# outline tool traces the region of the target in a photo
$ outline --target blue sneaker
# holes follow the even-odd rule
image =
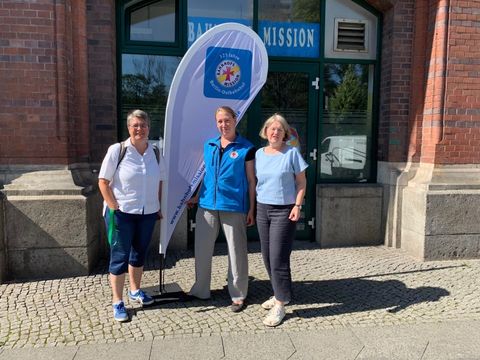
[[[123,322],[127,321],[129,319],[127,311],[124,305],[123,301],[118,302],[120,303],[114,304],[112,306],[113,308],[114,318],[116,321]]]
[[[128,293],[129,298],[131,301],[140,303],[142,305],[149,305],[154,303],[154,299],[150,296],[145,293],[140,289],[133,293],[129,290]]]

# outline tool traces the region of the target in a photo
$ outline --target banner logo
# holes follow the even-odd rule
[[[240,81],[241,77],[241,72],[240,68],[237,63],[233,60],[227,60],[221,62],[218,66],[216,70],[216,78],[219,84],[225,87],[230,88],[235,86]]]
[[[216,47],[209,47],[207,50],[204,81],[204,96],[210,98],[233,99],[248,99],[250,96],[251,79],[252,53],[248,50]]]

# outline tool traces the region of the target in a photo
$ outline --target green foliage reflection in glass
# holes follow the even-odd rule
[[[279,22],[297,22],[320,23],[320,5],[318,0],[300,0],[280,1],[282,2],[259,0],[259,20],[271,20]]]
[[[165,71],[165,64],[163,64],[161,60],[154,56],[146,56],[142,59],[137,57],[132,59],[132,63],[135,73],[125,74],[122,77],[122,97],[125,102],[129,104],[146,104],[165,99],[168,93],[163,82]]]
[[[150,139],[157,139],[163,135],[165,111],[168,94],[172,79],[180,59],[176,57],[147,55],[139,55],[123,54],[122,59],[121,107],[122,113],[122,122],[126,125],[126,117],[128,112],[133,109],[139,108],[149,113],[151,120]],[[126,126],[122,126],[121,131],[121,137],[122,139],[128,136]]]
[[[368,68],[364,69],[362,65],[354,64],[334,64],[325,67],[326,74],[325,78],[326,102],[325,106],[328,113],[329,122],[343,122],[345,121],[357,123],[360,119],[365,120],[366,112],[368,108]]]

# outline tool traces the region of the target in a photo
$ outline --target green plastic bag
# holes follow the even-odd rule
[[[115,227],[115,219],[114,214],[115,210],[109,208],[109,222],[107,238],[108,238],[108,243],[111,247],[112,243],[112,240],[114,235]]]

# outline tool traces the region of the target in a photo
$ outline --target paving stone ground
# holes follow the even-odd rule
[[[276,329],[266,328],[261,322],[266,313],[259,305],[271,295],[271,289],[262,261],[258,243],[249,243],[250,286],[247,309],[234,315],[229,309],[230,301],[226,288],[227,260],[225,244],[217,244],[213,261],[212,300],[164,303],[145,308],[125,301],[132,320],[121,325],[112,319],[110,287],[105,263],[101,264],[94,274],[87,276],[59,279],[9,283],[0,285],[0,349],[111,343],[157,339],[207,337],[222,335],[288,333],[328,329],[398,325],[439,323],[454,320],[480,320],[480,260],[464,260],[425,262],[416,261],[400,250],[382,247],[366,247],[331,249],[321,249],[314,243],[297,241],[292,256],[295,301],[287,307],[287,315],[284,323]],[[192,251],[170,251],[167,257],[166,284],[174,283],[187,292],[194,280],[194,259]],[[156,291],[159,279],[158,257],[154,253],[148,260],[142,286]]]

